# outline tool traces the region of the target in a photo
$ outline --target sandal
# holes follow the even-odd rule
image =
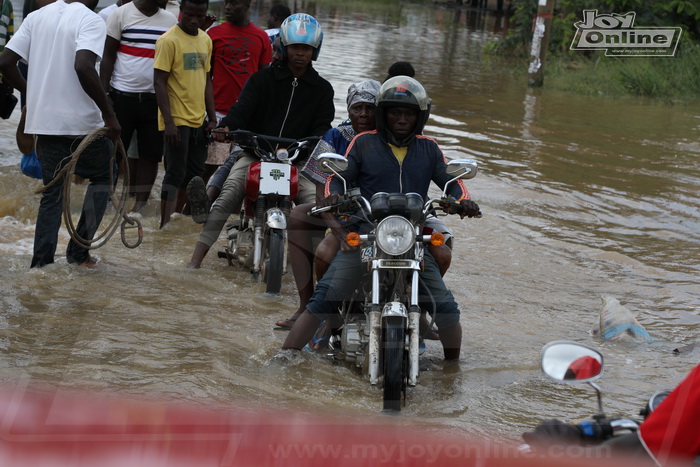
[[[332,326],[326,321],[322,321],[319,325],[311,340],[304,348],[308,351],[315,352],[320,351],[328,347],[330,337],[332,334]]]

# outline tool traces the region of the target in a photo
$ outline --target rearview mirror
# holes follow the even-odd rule
[[[348,166],[348,160],[343,156],[338,154],[330,153],[323,153],[318,156],[318,167],[322,172],[331,174],[345,171]]]
[[[575,342],[565,341],[556,341],[548,344],[543,347],[541,357],[541,364],[544,374],[554,380],[562,382],[590,382],[599,378],[603,372],[603,355],[595,349],[589,346]]]
[[[447,167],[447,174],[452,178],[458,178],[464,180],[474,178],[477,174],[478,168],[478,164],[475,160],[465,159],[459,159],[448,162]]]

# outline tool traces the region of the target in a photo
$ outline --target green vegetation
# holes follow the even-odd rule
[[[700,97],[700,3],[690,0],[654,0],[650,1],[632,0],[557,0],[549,40],[544,82],[547,87],[573,91],[586,94],[619,96],[624,95],[644,96],[673,100]],[[675,57],[606,57],[603,52],[571,51],[569,48],[576,30],[573,23],[582,19],[582,11],[596,9],[601,13],[617,13],[622,14],[632,11],[636,13],[634,26],[679,26],[683,28],[682,38]],[[533,18],[537,10],[537,0],[514,0],[513,29],[507,37],[491,45],[486,51],[490,53],[529,57]]]
[[[545,86],[553,88],[573,91],[585,94],[615,96],[630,95],[659,98],[669,100],[686,100],[700,97],[700,45],[685,42],[680,46],[675,58],[651,58],[647,57],[631,58],[604,57],[602,53],[595,57],[581,57],[577,60],[561,57],[548,57],[545,75]]]

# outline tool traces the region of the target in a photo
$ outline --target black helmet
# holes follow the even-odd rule
[[[393,107],[405,107],[414,109],[418,111],[418,120],[414,131],[414,135],[421,134],[427,122],[430,113],[431,101],[422,85],[416,79],[406,76],[396,76],[385,81],[381,87],[377,95],[376,108],[376,119],[377,129],[386,134],[392,144],[396,144],[391,140],[393,136],[386,132],[385,109]],[[406,146],[409,141],[404,141],[400,146]]]

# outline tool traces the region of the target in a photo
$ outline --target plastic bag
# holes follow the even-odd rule
[[[41,165],[34,149],[31,153],[22,155],[20,166],[22,173],[30,177],[38,179],[43,179],[42,174]]]

